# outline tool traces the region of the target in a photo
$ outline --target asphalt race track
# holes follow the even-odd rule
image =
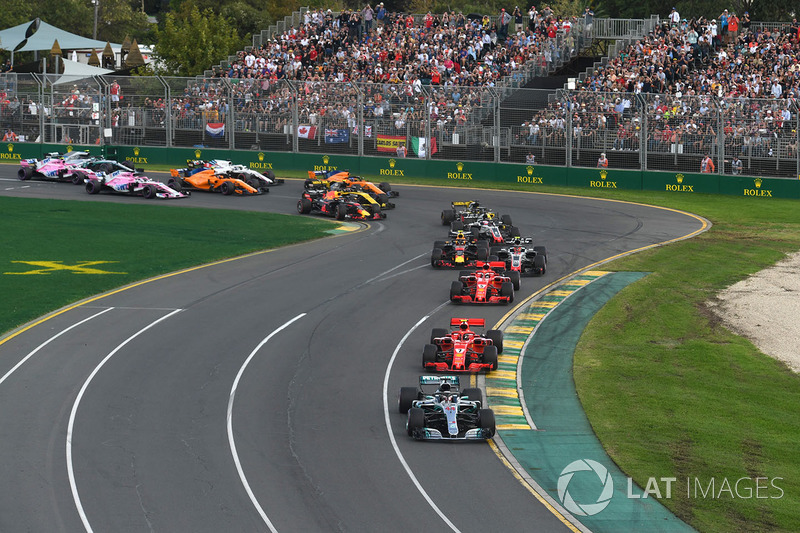
[[[539,503],[485,443],[412,442],[404,432],[405,417],[396,411],[398,387],[416,384],[421,371],[421,351],[433,327],[447,327],[450,317],[482,317],[493,325],[510,307],[455,306],[448,303],[449,285],[458,272],[430,268],[432,242],[447,235],[438,215],[452,200],[477,200],[513,217],[514,224],[548,250],[548,272],[543,278],[523,278],[518,301],[554,280],[610,256],[692,233],[702,228],[699,220],[676,212],[637,205],[560,196],[395,185],[401,194],[387,219],[351,233],[197,269],[126,290],[69,310],[0,345],[0,532],[190,532],[433,531],[567,531],[566,527]],[[289,181],[265,196],[240,198],[198,193],[185,200],[159,202],[177,208],[196,206],[294,213],[303,182]],[[16,165],[0,166],[0,195],[146,204],[159,200],[89,194],[70,184],[16,180]]]

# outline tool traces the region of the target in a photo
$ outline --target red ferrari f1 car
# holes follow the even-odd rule
[[[500,273],[505,271],[505,263],[497,261],[483,263],[476,271],[462,271],[458,281],[451,282],[450,299],[452,303],[494,303],[507,304],[514,301],[514,285],[510,277]]]
[[[485,319],[452,318],[450,326],[458,328],[452,331],[441,328],[432,329],[430,344],[426,344],[423,349],[423,366],[426,370],[456,372],[474,372],[496,370],[498,361],[498,354],[503,352],[503,332],[499,330],[488,330],[484,335],[473,331],[473,327],[485,327]]]

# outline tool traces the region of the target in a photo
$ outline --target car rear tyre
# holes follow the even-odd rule
[[[95,180],[90,180],[86,183],[85,188],[88,194],[98,194],[101,189],[101,185],[99,181]]]
[[[512,224],[512,220],[511,216],[507,214],[503,214],[502,216],[501,214],[501,223],[504,225],[511,226]]]
[[[297,206],[298,213],[302,214],[306,214],[310,213],[312,206],[312,201],[306,198],[302,198],[302,199],[298,201]]]
[[[451,231],[463,231],[464,229],[464,225],[462,221],[453,221],[451,224]]]
[[[459,272],[459,278],[470,276],[474,274],[474,271],[470,270],[463,270]]]
[[[533,249],[536,253],[538,255],[544,256],[544,257],[546,261],[547,256],[546,247],[544,246],[534,246]]]
[[[461,394],[461,396],[466,396],[470,402],[482,402],[482,394],[481,389],[477,388],[465,388]]]
[[[509,298],[508,303],[513,302],[514,296],[514,290],[512,282],[504,282],[501,284],[500,295],[501,297],[505,297]]]
[[[407,432],[409,436],[413,436],[415,431],[424,429],[425,422],[424,417],[424,410],[420,408],[410,408],[408,411]]]
[[[534,259],[533,263],[534,269],[539,275],[545,274],[546,270],[546,257],[541,255],[537,255]]]
[[[433,328],[431,333],[430,344],[434,344],[434,339],[449,336],[450,332],[446,329],[442,328]]]
[[[480,246],[479,246],[476,252],[476,258],[479,260],[484,261],[488,260],[489,254],[489,252],[487,248]]]
[[[521,279],[519,271],[508,271],[504,274],[510,278],[514,289],[516,291],[520,290],[521,284]]]
[[[378,187],[385,193],[389,193],[392,189],[390,184],[386,182],[382,182],[378,184]]]
[[[459,281],[455,281],[451,283],[450,296],[450,300],[455,303],[460,303],[460,301],[456,298],[461,295],[463,291],[463,283]]]
[[[400,391],[398,407],[399,407],[399,412],[403,414],[407,413],[411,407],[413,401],[418,399],[418,392],[417,388],[413,387],[401,387]]]
[[[511,226],[509,230],[510,236],[513,238],[517,237],[521,237],[521,234],[519,228],[515,226]]]
[[[495,436],[496,428],[494,412],[490,409],[479,409],[479,427],[482,429],[489,430],[489,436]]]
[[[444,241],[438,240],[434,242],[433,248],[436,249],[436,248],[443,249],[446,244],[446,241]]]
[[[179,179],[173,178],[169,178],[167,182],[167,186],[177,192],[182,192],[182,186]]]
[[[21,167],[18,171],[18,178],[23,181],[31,178],[33,174],[33,169],[29,167]]]
[[[378,194],[376,200],[377,202],[382,205],[387,205],[389,200],[389,197],[385,194]]]
[[[498,363],[498,350],[496,346],[492,345],[484,347],[483,356],[483,363],[491,365],[491,370],[496,370]]]
[[[455,213],[453,209],[442,210],[441,219],[442,225],[449,225],[454,221],[455,217]]]
[[[423,349],[422,360],[423,368],[427,368],[428,363],[435,363],[436,361],[438,350],[436,345],[432,344],[426,344]]]
[[[493,345],[497,348],[498,353],[503,353],[503,343],[504,335],[502,330],[491,329],[486,332],[485,336],[491,340]]]
[[[439,263],[442,259],[443,253],[442,249],[438,248],[434,248],[431,255],[431,265],[435,268],[439,268]]]

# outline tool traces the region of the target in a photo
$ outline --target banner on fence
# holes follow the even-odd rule
[[[421,158],[426,157],[426,138],[422,137],[412,137],[412,148],[415,153]],[[435,154],[438,150],[437,149],[437,145],[436,138],[432,136],[430,145],[431,147],[431,155]]]
[[[386,152],[394,154],[396,153],[398,147],[406,143],[406,135],[398,136],[380,134],[376,136],[377,144],[377,152]]]
[[[325,129],[325,143],[348,143],[350,139],[350,133],[349,129]]]
[[[364,125],[363,129],[365,133],[365,137],[372,137],[372,126],[370,125]],[[355,137],[359,135],[359,130],[358,126],[354,126],[352,129],[352,133]]]
[[[298,125],[298,137],[306,139],[312,139],[316,138],[316,127],[307,125]]]
[[[212,137],[220,137],[224,136],[225,123],[206,123],[206,132]]]

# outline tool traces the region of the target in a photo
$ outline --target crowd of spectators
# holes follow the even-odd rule
[[[797,100],[800,95],[800,26],[796,19],[790,24],[767,26],[751,23],[746,13],[740,18],[725,9],[718,19],[681,18],[674,9],[667,21],[643,38],[627,46],[619,55],[589,73],[567,99],[554,100],[544,109],[536,111],[517,128],[517,142],[537,146],[565,147],[565,122],[571,119],[574,150],[585,148],[606,151],[639,151],[643,142],[648,152],[703,155],[697,170],[712,168],[705,160],[730,163],[726,170],[741,172],[741,157],[797,158]],[[644,131],[640,118],[647,117],[647,127]],[[738,156],[735,165],[726,159]],[[718,133],[725,134],[721,146]]]

